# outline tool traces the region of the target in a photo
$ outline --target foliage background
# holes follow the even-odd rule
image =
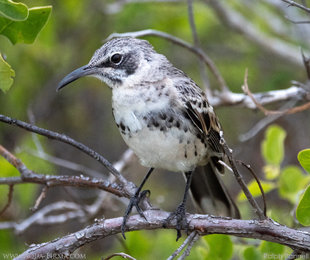
[[[93,148],[111,161],[116,161],[126,148],[114,123],[111,111],[111,93],[107,86],[92,78],[81,79],[60,93],[56,93],[55,89],[59,80],[72,70],[87,63],[94,52],[108,35],[114,32],[124,32],[140,30],[149,28],[161,30],[192,42],[191,30],[188,21],[186,2],[131,3],[118,6],[119,10],[112,9],[116,2],[99,0],[85,1],[65,0],[67,1],[24,1],[29,7],[51,4],[53,8],[50,18],[34,43],[30,45],[22,44],[12,45],[7,38],[0,36],[0,51],[15,71],[14,86],[5,94],[0,91],[0,113],[29,122],[29,114],[33,114],[37,125],[59,132],[63,132]],[[249,68],[249,85],[252,92],[260,92],[290,87],[290,80],[306,81],[305,70],[279,58],[240,35],[225,27],[211,9],[203,2],[198,1],[194,3],[195,19],[201,46],[217,65],[232,91],[241,92],[245,69]],[[255,171],[262,175],[265,162],[261,153],[261,143],[264,137],[263,131],[247,142],[239,142],[240,134],[247,132],[259,120],[263,117],[262,113],[236,107],[223,107],[216,110],[222,124],[228,144],[233,148],[237,157],[252,165]],[[174,232],[168,231],[152,232],[133,232],[126,241],[116,238],[99,241],[84,248],[80,251],[87,254],[87,260],[114,252],[127,250],[137,258],[143,258],[152,255],[153,259],[166,257],[178,246],[174,241]],[[283,17],[282,13],[274,7],[266,4],[255,4],[245,1],[227,1],[230,7],[241,13],[258,28],[265,33],[299,46],[309,47],[297,34],[307,30],[305,25],[294,25]],[[35,148],[31,134],[0,123],[0,143],[13,152],[31,169],[45,174],[81,174],[53,165],[30,154]],[[81,226],[92,223],[91,219],[84,223],[72,222],[57,226],[46,227],[36,226],[17,236],[9,230],[0,230],[0,252],[21,253],[30,244],[49,240],[76,230]],[[308,111],[301,113],[282,117],[275,122],[286,131],[285,147],[285,155],[281,163],[283,167],[290,164],[297,165],[297,153],[302,149],[310,147]],[[151,189],[153,203],[163,208],[172,211],[180,200],[184,185],[181,175],[158,171],[151,178],[146,187]],[[146,37],[154,46],[157,51],[163,53],[176,65],[202,86],[202,82],[199,72],[197,58],[191,53],[162,39],[151,37]],[[1,217],[1,221],[22,219],[32,214],[30,208],[40,192],[40,186],[28,184],[19,186],[14,194],[14,200],[8,211]],[[74,161],[94,169],[105,172],[100,166],[79,152],[65,145],[39,138],[47,152],[60,158]],[[62,199],[77,201],[86,205],[95,199],[97,191],[73,188],[53,188],[41,205]],[[274,190],[267,194],[268,205],[276,219],[281,219],[284,224],[293,225],[293,217],[287,218],[292,207],[291,203],[279,196],[278,191]],[[124,210],[124,204],[112,200],[110,205],[106,205],[98,217],[120,216]],[[278,32],[275,36],[269,25],[275,22],[267,23],[264,14],[281,20],[284,33]],[[130,173],[129,178],[138,184],[146,170],[137,165]],[[19,175],[0,158],[1,174],[5,176]],[[239,187],[229,177],[226,181],[235,197],[239,192]],[[8,187],[0,187],[0,206],[5,204]],[[190,256],[195,260],[207,246],[202,241],[197,250]],[[251,217],[251,213],[244,202],[238,202],[245,217]],[[214,80],[210,77],[211,85],[217,88]]]

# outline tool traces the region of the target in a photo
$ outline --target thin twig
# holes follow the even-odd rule
[[[250,204],[261,221],[262,220],[266,218],[266,217],[264,213],[259,206],[247,187],[247,186],[239,172],[236,166],[235,160],[233,157],[231,149],[230,149],[226,143],[226,142],[222,136],[221,143],[222,141],[222,146],[230,164],[236,179],[242,189]]]
[[[64,201],[57,201],[59,202],[52,203],[42,208],[28,218],[19,223],[16,223],[14,228],[16,233],[21,234],[31,226],[34,224],[47,225],[51,225],[60,224],[73,219],[80,218],[85,218],[85,212],[81,209],[81,205],[72,202]],[[65,213],[55,215],[51,215],[52,212],[58,212],[66,210]]]
[[[310,80],[310,58],[305,56],[304,52],[301,50],[301,53],[303,61],[306,71],[308,80]]]
[[[282,114],[273,114],[275,115],[271,115],[264,117],[260,120],[249,130],[245,133],[244,133],[239,136],[239,140],[242,142],[245,142],[251,139],[263,130],[268,125],[275,121],[281,117],[285,115]],[[290,102],[286,102],[280,109],[282,111],[288,108],[291,108],[295,106],[297,102],[297,100],[291,100]]]
[[[281,0],[284,2],[289,4],[289,6],[294,6],[299,8],[309,13],[310,13],[310,8],[308,8],[301,4],[295,2],[291,0]]]
[[[188,245],[183,253],[179,258],[178,260],[184,260],[188,255],[189,257],[190,252],[193,247],[195,243],[199,238],[198,232],[195,231],[193,232],[192,233],[196,232],[195,233],[195,234],[189,242]]]
[[[14,186],[15,185],[11,184],[9,186],[8,199],[6,204],[0,212],[0,216],[7,210],[10,205],[12,201]]]
[[[215,64],[203,50],[194,46],[183,40],[167,33],[161,31],[149,29],[145,30],[138,31],[123,33],[113,33],[106,39],[108,40],[117,37],[133,37],[154,36],[161,37],[187,49],[192,52],[200,58],[207,66],[211,72],[215,77],[221,87],[222,88],[226,88],[226,83],[224,79],[221,75]]]
[[[197,234],[197,232],[195,231],[191,232],[190,234],[184,241],[174,252],[171,256],[167,258],[167,260],[171,260],[175,258],[176,256],[180,254],[180,253],[190,242]]]
[[[37,174],[29,170],[26,166],[7,150],[0,145],[0,155],[5,156],[6,159],[14,165],[19,167],[19,169],[24,177],[16,177],[0,178],[0,184],[13,185],[23,183],[39,183],[45,185],[45,187],[58,186],[66,186],[89,187],[97,188],[105,190],[104,186],[108,185],[112,190],[106,190],[110,192],[101,192],[96,200],[92,205],[88,206],[87,205],[82,207],[78,203],[62,202],[50,204],[36,212],[35,214],[24,220],[19,220],[19,223],[13,222],[0,222],[0,229],[14,229],[16,233],[22,233],[31,226],[35,224],[44,225],[53,225],[66,222],[75,219],[79,219],[80,222],[84,222],[91,217],[96,215],[99,209],[107,203],[103,202],[108,198],[107,194],[113,193],[117,196],[128,196],[128,194],[124,192],[122,188],[115,184],[111,184],[115,179],[114,175],[110,175],[107,181],[102,182],[102,180],[81,176],[53,176]],[[117,169],[121,172],[132,159],[132,151],[127,150],[119,161],[113,165]],[[35,207],[37,207],[46,190],[44,188],[37,201]],[[67,210],[67,212],[55,215],[47,215],[54,211],[60,212],[59,211]],[[143,200],[143,204],[148,206],[144,208],[149,208],[149,204]],[[113,192],[113,188],[117,192]]]
[[[197,31],[195,23],[193,7],[193,1],[191,0],[187,0],[188,17],[193,39],[194,45],[196,48],[200,48],[200,45]],[[208,78],[206,72],[205,67],[205,63],[200,59],[198,59],[200,73],[204,86],[207,96],[210,96],[210,87]],[[224,86],[220,85],[221,89],[224,88],[222,87]]]
[[[40,194],[35,203],[35,204],[31,209],[32,211],[36,211],[41,203],[44,199],[46,197],[47,189],[48,191],[48,186],[44,186]]]
[[[269,115],[277,115],[292,114],[296,113],[301,112],[310,108],[310,102],[308,102],[302,105],[287,109],[281,111],[279,110],[268,110],[257,101],[252,93],[249,89],[247,82],[248,72],[248,71],[246,68],[244,79],[244,84],[242,87],[243,92],[248,95],[251,99],[257,108],[263,112],[266,116]]]
[[[298,21],[293,20],[287,16],[284,17],[289,21],[294,24],[309,24],[310,22],[310,20],[306,20]]]
[[[263,200],[264,208],[263,207],[264,216],[267,217],[267,207],[265,195],[263,188],[259,179],[253,170],[250,165],[245,164],[243,161],[237,160],[238,163],[242,165],[247,169],[249,170],[249,171],[256,181],[259,187]]]
[[[123,183],[127,184],[127,182],[124,178],[113,166],[113,165],[102,156],[101,155],[85,145],[63,134],[60,134],[56,132],[38,127],[34,125],[15,119],[8,117],[9,116],[0,115],[0,121],[4,122],[8,124],[14,125],[24,129],[28,131],[36,133],[54,140],[60,141],[64,143],[66,143],[80,150],[86,154],[93,158],[100,163],[105,167],[119,180]]]
[[[121,252],[122,253],[114,253],[111,255],[105,258],[101,258],[104,260],[108,260],[111,259],[116,256],[119,256],[125,259],[136,260],[135,258],[125,253]]]
[[[21,177],[14,177],[0,178],[0,184],[9,184],[11,185],[23,183],[37,183],[45,185],[50,187],[55,186],[68,186],[85,187],[89,187],[101,189],[122,197],[130,197],[130,195],[125,192],[122,187],[114,183],[111,183],[108,181],[100,179],[87,177],[81,175],[79,176],[59,176],[38,174],[30,170],[18,159],[1,145],[0,146],[0,155],[2,156],[20,172]]]
[[[11,185],[27,183],[35,183],[45,185],[49,187],[63,186],[84,187],[101,189],[120,197],[125,197],[129,198],[130,196],[124,191],[122,187],[114,183],[111,183],[108,181],[95,178],[87,177],[81,175],[79,176],[65,176],[67,175],[59,176],[39,174],[31,171],[31,173],[25,177],[9,177],[0,179],[0,185],[6,185],[11,184]]]
[[[310,95],[309,90],[303,87],[294,85],[286,89],[282,89],[263,92],[258,93],[254,93],[253,96],[257,102],[261,104],[261,105],[265,105],[272,104],[284,101],[295,100],[300,100],[310,101]],[[249,96],[244,93],[235,93],[227,90],[223,92],[217,93],[210,98],[209,99],[210,103],[213,107],[228,106],[239,106],[254,110],[258,108],[253,101]]]
[[[105,174],[104,173],[91,169],[81,164],[76,163],[71,161],[62,159],[55,156],[50,155],[43,151],[37,151],[30,149],[25,149],[25,153],[26,152],[34,156],[47,161],[61,167],[76,171],[80,173],[84,173],[90,176],[99,178],[103,176]]]
[[[203,0],[208,6],[212,7],[219,19],[221,21],[229,28],[243,35],[249,40],[262,48],[268,52],[273,54],[284,59],[289,62],[294,64],[299,67],[303,66],[299,55],[296,45],[291,44],[286,41],[276,38],[266,34],[242,15],[229,5],[227,1],[209,0]]]

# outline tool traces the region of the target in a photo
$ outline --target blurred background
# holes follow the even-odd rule
[[[121,33],[147,29],[161,30],[192,43],[192,34],[188,19],[187,2],[175,0],[167,1],[98,0],[84,1],[67,0],[63,1],[24,1],[29,7],[50,4],[53,8],[50,18],[34,43],[12,45],[7,38],[0,36],[0,50],[16,73],[13,87],[5,94],[0,91],[0,113],[15,118],[34,123],[41,127],[65,134],[90,147],[112,162],[118,161],[127,149],[113,120],[111,108],[111,90],[95,78],[83,78],[56,94],[55,90],[59,81],[72,70],[88,63],[95,50],[100,47],[110,34],[116,32]],[[194,16],[201,47],[216,64],[232,92],[242,92],[245,69],[249,70],[248,83],[252,93],[289,88],[292,80],[306,83],[307,75],[301,59],[300,48],[309,56],[310,25],[306,23],[297,24],[292,22],[310,19],[305,13],[280,1],[273,0],[255,1],[218,1],[240,26],[239,29],[230,22],[214,1],[194,1]],[[28,168],[42,174],[61,175],[87,175],[107,178],[107,170],[81,152],[67,145],[46,139],[17,128],[0,123],[0,143],[24,162]],[[29,244],[44,242],[80,229],[93,222],[95,218],[122,216],[127,202],[109,195],[98,211],[89,218],[77,218],[55,225],[34,225],[20,234],[8,229],[0,230],[0,251],[21,253]],[[261,177],[265,163],[260,152],[265,128],[247,141],[241,141],[240,137],[251,129],[265,117],[262,112],[236,106],[228,107],[223,106],[214,108],[223,126],[227,143],[233,148],[236,158],[250,164]],[[140,246],[138,256],[143,257],[151,252],[146,249],[157,244],[161,252],[153,253],[154,259],[170,255],[174,251],[162,242],[167,240],[174,249],[175,231],[151,232],[130,234],[126,242],[119,237],[104,239],[83,248],[79,251],[87,253],[88,259],[107,256],[109,252],[132,250],[138,246],[133,242],[140,237],[148,237]],[[297,154],[301,149],[310,148],[310,131],[309,111],[283,116],[272,122],[286,130],[285,155],[282,165],[298,165]],[[184,187],[183,177],[179,174],[156,170],[144,188],[151,189],[151,202],[156,206],[171,212],[181,200]],[[151,42],[157,51],[164,54],[174,64],[185,72],[204,88],[203,81],[200,74],[198,58],[190,52],[159,37],[143,37]],[[19,222],[33,214],[29,209],[33,206],[42,189],[41,185],[24,184],[15,187],[12,205],[1,217],[1,221],[14,221]],[[58,187],[49,189],[46,197],[39,208],[61,200],[71,201],[84,206],[93,204],[102,192],[96,190]],[[274,189],[267,194],[268,207],[280,212],[277,217],[284,221],[292,208],[291,204],[281,199]],[[129,166],[124,169],[124,175],[138,185],[148,169],[139,166],[135,158],[131,158]],[[54,163],[56,158],[84,165],[95,172],[75,171]],[[240,188],[231,176],[227,173],[225,179],[231,193],[235,197],[239,194]],[[17,171],[2,161],[1,177],[18,175]],[[238,202],[244,218],[253,217],[246,202]],[[0,207],[6,203],[8,187],[0,186]],[[212,90],[218,89],[218,85],[212,74],[206,69]],[[41,159],[38,150],[38,144],[52,159]],[[269,106],[272,110],[280,108],[284,103]],[[252,179],[248,173],[243,171],[246,182]],[[281,43],[290,48],[283,50]]]

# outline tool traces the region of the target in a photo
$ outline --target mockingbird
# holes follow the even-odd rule
[[[174,67],[165,56],[156,52],[148,41],[127,37],[125,38],[116,38],[109,41],[96,51],[88,64],[71,72],[59,84],[57,91],[78,78],[85,76],[93,76],[106,83],[112,90],[112,109],[115,121],[125,142],[137,155],[142,165],[150,169],[135,194],[131,199],[123,219],[122,231],[123,237],[126,227],[126,220],[134,206],[142,217],[143,213],[139,206],[142,186],[155,168],[184,173],[186,180],[186,187],[182,202],[166,221],[170,221],[175,218],[177,222],[177,240],[181,235],[180,230],[187,226],[185,215],[185,205],[189,188],[195,202],[203,212],[220,215],[239,217],[239,211],[218,177],[216,172],[223,173],[224,169],[220,161],[224,160],[224,152],[220,142],[222,135],[221,127],[217,118],[203,91],[182,71]]]

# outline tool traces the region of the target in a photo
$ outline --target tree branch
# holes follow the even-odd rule
[[[252,93],[249,88],[247,82],[248,73],[247,70],[246,70],[244,78],[244,84],[242,87],[243,90],[245,94],[249,96],[257,108],[261,110],[266,116],[269,115],[277,115],[292,114],[300,112],[306,110],[310,108],[310,102],[308,102],[305,104],[295,107],[283,110],[269,110],[267,109],[261,104],[257,101]]]
[[[281,0],[284,2],[289,4],[289,6],[294,6],[299,8],[309,13],[310,13],[310,8],[308,8],[301,4],[295,2],[291,0]]]
[[[0,218],[1,216],[7,209],[10,205],[12,201],[14,186],[15,185],[10,184],[9,186],[8,199],[6,204],[0,212]]]
[[[241,15],[228,6],[224,5],[224,1],[214,0],[205,0],[206,4],[210,6],[215,12],[219,18],[225,25],[231,29],[236,31],[242,34],[247,38],[265,50],[274,54],[294,64],[299,67],[303,66],[302,60],[300,58],[299,51],[297,47],[293,45],[283,41],[268,36],[255,28],[256,27],[252,24]]]
[[[0,114],[0,121],[9,124],[17,126],[26,130],[49,138],[55,140],[68,144],[78,149],[93,158],[100,163],[110,171],[122,185],[125,193],[127,193],[127,197],[133,195],[135,191],[135,185],[131,182],[127,181],[115,168],[111,163],[98,153],[93,150],[85,145],[63,134],[60,134],[56,132],[38,127],[34,125],[15,119]],[[10,163],[13,165],[22,173],[21,169],[19,164],[20,160],[14,160]],[[31,177],[31,173],[29,170],[24,173],[29,173]],[[104,181],[98,179],[99,183]],[[22,163],[21,167],[25,167]],[[33,176],[35,180],[37,176]]]
[[[166,259],[168,260],[172,260],[178,255],[179,255],[182,250],[186,247],[188,248],[190,246],[197,240],[199,236],[197,232],[198,231],[194,231],[190,233],[190,234],[184,241],[178,249],[168,258]],[[181,257],[184,255],[186,255],[186,252],[183,253]]]
[[[191,214],[187,214],[187,220],[189,224],[188,232],[197,231],[199,235],[214,234],[224,234],[263,240],[281,244],[291,247],[292,249],[304,252],[309,252],[310,248],[310,234],[307,232],[295,230],[279,224],[270,219],[260,220],[246,220],[232,219],[221,217],[216,217],[207,215]],[[15,258],[15,260],[23,259],[33,259],[34,256],[42,256],[43,259],[48,254],[56,253],[63,255],[64,258],[72,253],[79,248],[95,240],[121,233],[122,217],[117,218],[101,220],[96,223],[76,232],[54,240],[49,242],[31,246],[22,254]],[[144,212],[148,221],[138,215],[131,216],[126,223],[130,231],[141,230],[145,230],[162,229],[165,222],[170,213],[159,210],[148,210]],[[176,229],[176,220],[166,226],[171,229]]]
[[[254,97],[256,101],[262,105],[268,105],[284,101],[295,100],[299,100],[310,101],[310,92],[304,88],[297,86],[292,86],[286,89],[274,90],[266,92],[257,93],[253,93],[253,97]],[[235,93],[228,91],[218,93],[210,99],[210,103],[213,107],[226,106],[237,106],[244,107],[250,109],[257,109],[257,107],[251,98],[247,95],[243,93]]]
[[[1,145],[0,146],[0,155],[2,156],[20,172],[21,177],[14,177],[0,178],[0,184],[13,185],[23,183],[36,183],[45,185],[49,187],[58,186],[66,186],[85,187],[89,187],[101,189],[111,193],[118,196],[127,197],[131,197],[122,189],[124,188],[114,183],[110,183],[109,181],[96,178],[86,177],[82,175],[78,176],[59,176],[38,174],[30,170],[18,159]]]
[[[78,142],[64,134],[60,134],[56,132],[38,127],[34,125],[15,119],[0,114],[0,121],[4,122],[5,123],[17,126],[26,130],[49,138],[55,140],[60,141],[64,143],[66,143],[78,149],[93,158],[100,163],[105,167],[118,179],[123,183],[127,183],[127,181],[123,179],[125,178],[113,167],[113,165],[102,156],[93,150],[83,144]]]

